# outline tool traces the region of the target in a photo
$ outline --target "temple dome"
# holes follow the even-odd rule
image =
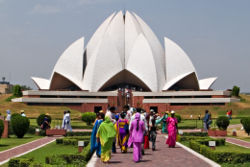
[[[145,91],[158,92],[169,90],[177,90],[188,89],[192,90],[209,89],[214,82],[216,78],[210,78],[199,81],[196,71],[191,61],[185,52],[173,41],[165,37],[164,40],[164,49],[155,34],[145,22],[138,16],[134,13],[127,11],[124,13],[121,11],[110,15],[98,28],[85,47],[83,37],[75,41],[63,52],[55,66],[50,79],[31,77],[39,89],[50,90],[83,90],[93,92],[116,89],[122,86],[130,86],[138,88]]]

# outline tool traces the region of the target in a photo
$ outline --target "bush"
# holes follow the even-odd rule
[[[197,136],[204,137],[208,136],[208,133],[206,132],[193,132],[187,133],[189,132],[184,132],[182,136]]]
[[[92,125],[90,124],[94,122],[96,118],[96,114],[92,112],[86,112],[82,114],[82,121],[86,122],[87,124],[88,125]]]
[[[224,116],[219,116],[221,117],[218,117],[216,121],[216,125],[217,125],[219,129],[224,130],[226,130],[229,125],[230,122],[228,117]]]
[[[56,144],[72,145],[76,146],[78,145],[78,141],[84,141],[85,146],[87,146],[89,144],[90,138],[90,137],[86,138],[64,138],[56,139]]]
[[[91,136],[91,133],[93,132],[68,132],[67,131],[66,136]]]
[[[239,97],[240,89],[240,87],[236,86],[234,86],[232,90],[232,91],[231,95],[234,96]]]
[[[247,118],[242,118],[241,121],[242,126],[243,125],[245,131],[248,135],[249,137],[250,133],[250,117],[245,117]]]
[[[29,134],[35,134],[36,132],[36,128],[38,128],[34,126],[30,126],[27,132]]]
[[[15,135],[19,138],[23,138],[23,137],[28,130],[29,128],[30,122],[28,118],[26,117],[24,117],[19,114],[13,114],[11,118],[11,127]]]
[[[20,85],[15,85],[13,89],[13,96],[17,97],[21,97],[22,96],[22,92],[21,87]]]
[[[176,119],[177,118],[179,124],[181,121],[182,120],[180,115],[176,114],[175,115]]]
[[[4,124],[2,120],[0,120],[0,139],[2,135],[2,134],[4,130]]]
[[[31,158],[15,158],[11,159],[8,163],[8,167],[29,167],[33,161],[33,159]]]
[[[40,127],[42,124],[46,115],[44,114],[43,114],[39,115],[39,117],[37,119],[37,125]],[[50,116],[48,115],[47,114],[48,120],[48,122],[51,123],[51,119],[52,120]]]

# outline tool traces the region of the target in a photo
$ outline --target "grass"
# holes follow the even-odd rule
[[[18,103],[8,102],[4,99],[8,99],[7,98],[12,95],[8,94],[10,95],[0,95],[0,105],[1,111],[0,113],[5,116],[6,116],[6,112],[4,112],[8,109],[10,109],[12,113],[20,113],[20,110],[24,110],[27,117],[32,118],[37,118],[40,114],[44,114],[49,113],[53,120],[54,119],[62,119],[63,115],[63,111],[68,110],[72,111],[71,112],[71,118],[74,119],[80,119],[82,114],[82,113],[76,110],[73,110],[65,106],[61,106],[43,105],[29,105],[22,103]]]
[[[77,146],[69,145],[59,145],[54,142],[43,147],[29,153],[20,157],[25,158],[34,158],[34,162],[41,163],[45,164],[45,158],[49,156],[64,154],[78,154],[78,150]],[[8,167],[8,163],[4,163],[6,164],[1,165],[1,167]]]
[[[13,135],[11,135],[10,138],[1,138],[0,141],[0,151],[3,151],[17,146],[20,145],[33,141],[42,137],[42,136],[29,135],[25,135],[24,138],[22,138],[20,139]]]
[[[235,152],[246,153],[250,153],[250,149],[246,148],[231,144],[226,142],[225,146],[222,146],[216,147],[216,151],[219,152],[228,152],[229,150],[233,150]]]
[[[77,146],[69,145],[59,145],[54,142],[52,143],[47,145],[43,147],[32,152],[22,156],[22,158],[34,158],[34,162],[45,163],[45,158],[49,156],[63,154],[78,154],[78,148]]]
[[[239,102],[231,103],[222,106],[220,105],[195,106],[188,106],[178,110],[176,110],[176,113],[181,115],[183,119],[191,119],[190,115],[192,115],[192,119],[197,119],[199,115],[204,116],[204,112],[207,108],[208,109],[212,115],[212,118],[216,118],[219,116],[226,115],[227,110],[232,109],[233,111],[233,118],[237,118],[248,117],[250,116],[250,96],[245,95],[241,94],[241,99],[245,99]],[[80,120],[82,115],[80,111],[70,109],[66,106],[61,105],[63,106],[41,105],[29,105],[22,103],[17,103],[7,102],[5,99],[12,95],[8,94],[10,95],[0,95],[0,106],[2,115],[6,115],[5,110],[9,109],[14,113],[18,112],[19,113],[21,109],[26,111],[25,112],[28,118],[35,118],[39,115],[43,113],[49,113],[52,117],[52,119],[62,119],[64,110],[71,110],[71,118]]]

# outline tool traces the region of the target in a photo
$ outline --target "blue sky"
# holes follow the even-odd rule
[[[250,70],[249,66],[250,58],[250,1],[246,0],[156,0],[53,0],[24,0],[20,1],[8,0],[0,0],[0,77],[4,76],[13,83],[25,84],[35,88],[35,86],[29,77],[34,76],[49,78],[57,60],[66,47],[80,37],[85,36],[85,44],[105,18],[115,11],[124,10],[128,10],[133,11],[143,18],[146,23],[151,27],[162,43],[164,35],[180,45],[188,55],[192,61],[198,73],[199,78],[203,78],[217,76],[218,79],[212,88],[217,89],[225,89],[230,88],[234,85],[240,86],[242,91],[250,92]]]

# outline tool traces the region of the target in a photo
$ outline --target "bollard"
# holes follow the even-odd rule
[[[232,133],[233,131],[232,136],[237,136],[237,132],[236,129],[233,129]]]
[[[2,136],[2,138],[8,138],[8,131],[9,125],[9,121],[4,120],[4,130]]]
[[[36,128],[35,130],[35,134],[38,136],[40,132],[40,129]]]
[[[78,152],[81,153],[83,149],[84,145],[84,141],[78,141]]]

